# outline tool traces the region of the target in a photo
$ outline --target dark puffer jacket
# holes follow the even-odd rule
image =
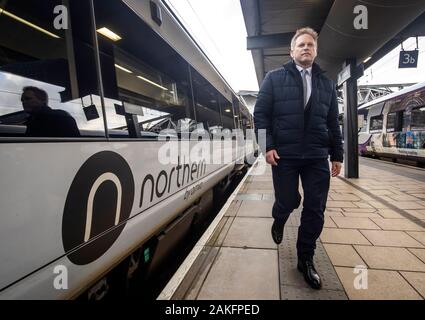
[[[263,152],[276,149],[280,158],[293,159],[303,159],[326,158],[330,155],[332,161],[343,161],[343,155],[342,136],[338,121],[338,106],[335,86],[332,81],[324,76],[323,72],[317,64],[313,64],[312,71],[312,83],[311,104],[304,110],[302,78],[294,62],[292,61],[282,67],[267,74],[260,89],[254,111],[254,118],[256,130],[261,129],[266,129],[266,146]],[[264,149],[261,145],[261,135],[259,139],[260,147]]]

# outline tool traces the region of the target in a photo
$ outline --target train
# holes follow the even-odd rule
[[[120,297],[134,277],[150,275],[171,253],[176,244],[206,219],[214,203],[218,201],[229,184],[252,164],[257,151],[255,140],[248,137],[253,127],[253,119],[246,106],[220,74],[167,4],[158,0],[86,0],[15,0],[0,3],[0,281],[0,299],[103,299],[113,292]]]
[[[359,122],[358,147],[359,155],[363,156],[389,159],[395,162],[400,161],[414,164],[424,168],[425,162],[425,82],[421,82],[394,93],[389,94],[380,98],[359,106],[358,111],[361,120]]]

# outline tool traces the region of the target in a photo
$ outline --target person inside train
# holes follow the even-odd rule
[[[69,113],[63,110],[53,109],[48,106],[48,95],[46,91],[36,87],[29,86],[23,88],[23,92],[21,96],[21,100],[24,111],[29,114],[28,120],[26,122],[26,127],[27,127],[25,135],[31,137],[80,137],[80,133],[75,120]]]

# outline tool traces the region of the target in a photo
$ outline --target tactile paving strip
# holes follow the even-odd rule
[[[281,299],[347,299],[344,289],[328,256],[322,244],[318,239],[316,246],[314,261],[317,270],[321,276],[323,285],[322,290],[317,290],[311,289],[305,281],[302,274],[297,269],[297,263],[298,259],[296,249],[296,244],[297,240],[300,215],[300,210],[297,210],[292,213],[285,226],[283,241],[278,247],[279,253],[279,266],[281,290]]]
[[[281,286],[281,299],[284,300],[347,300],[347,297],[344,291],[326,290],[327,289],[316,290],[309,288],[305,288],[286,286]]]
[[[292,227],[299,227],[300,225],[300,215],[293,212],[289,217],[285,225],[285,226]]]

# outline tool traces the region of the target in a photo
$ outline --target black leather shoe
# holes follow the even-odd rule
[[[314,264],[312,260],[303,260],[299,259],[298,262],[297,269],[302,273],[303,273],[305,281],[314,289],[318,289],[317,290],[321,289],[322,285],[321,279],[315,268]]]
[[[275,221],[274,220],[271,230],[272,238],[276,244],[280,244],[282,242],[283,236],[284,224],[279,224]]]

